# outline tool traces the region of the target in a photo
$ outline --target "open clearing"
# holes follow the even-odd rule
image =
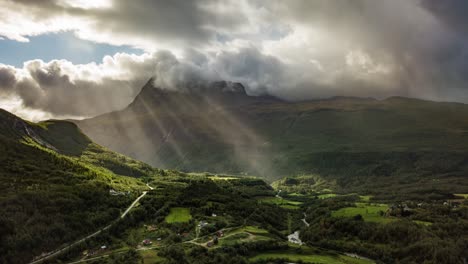
[[[459,196],[465,198],[463,199],[468,199],[468,194],[466,193],[460,193],[458,194],[454,194],[455,196]]]
[[[385,217],[384,214],[388,209],[388,206],[383,204],[374,204],[360,203],[356,203],[356,207],[345,207],[333,212],[332,215],[334,217],[353,217],[357,215],[361,215],[365,221],[384,223],[396,220],[393,218]]]
[[[244,226],[246,227],[237,228],[230,231],[225,234],[224,237],[220,238],[220,245],[226,246],[227,245],[231,245],[241,243],[258,241],[263,240],[270,240],[269,233],[267,230],[254,226]]]
[[[170,212],[168,216],[166,216],[165,221],[168,223],[174,223],[178,222],[181,223],[188,222],[190,221],[192,217],[190,213],[190,209],[188,208],[179,207],[175,207],[170,209]]]
[[[338,195],[333,193],[329,193],[327,194],[321,194],[317,196],[319,199],[325,199],[332,198],[337,196]]]
[[[208,178],[214,181],[225,180],[237,180],[240,178],[236,177],[222,176],[212,176],[208,177]]]
[[[360,259],[338,254],[328,255],[324,253],[317,252],[317,251],[312,249],[303,247],[301,252],[297,252],[293,249],[282,251],[271,252],[267,252],[261,253],[249,259],[252,262],[263,260],[276,259],[284,259],[288,261],[295,262],[301,261],[305,263],[314,263],[337,264],[369,264],[374,262],[364,259]]]
[[[275,204],[283,208],[290,209],[299,209],[299,207],[302,203],[303,202],[294,201],[282,198],[274,197],[263,197],[258,200],[262,203],[264,203]]]
[[[163,260],[163,258],[158,256],[157,253],[159,253],[155,250],[151,249],[142,251],[138,252],[140,253],[143,259],[143,263],[146,264],[152,264],[157,263]]]

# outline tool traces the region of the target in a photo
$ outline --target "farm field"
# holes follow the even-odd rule
[[[165,221],[168,223],[175,223],[179,222],[180,223],[189,222],[192,218],[191,214],[190,213],[190,209],[188,208],[179,207],[175,207],[170,209],[170,212],[168,216],[166,216]]]
[[[384,223],[390,222],[396,220],[393,218],[389,218],[384,216],[385,212],[388,210],[388,206],[383,204],[356,203],[356,207],[348,207],[342,208],[336,211],[332,212],[332,217],[353,217],[359,215],[361,215],[365,221],[373,222]]]
[[[459,194],[454,194],[455,196],[459,196],[465,198],[463,199],[468,199],[468,193],[457,193]]]
[[[163,257],[158,256],[158,252],[156,250],[152,250],[144,250],[140,251],[140,254],[142,257],[143,264],[153,264],[158,263],[164,259]]]
[[[304,263],[313,263],[336,264],[369,264],[374,262],[364,259],[360,259],[338,254],[325,254],[313,249],[309,248],[301,248],[301,252],[297,252],[293,249],[286,250],[278,252],[267,252],[261,253],[249,259],[253,263],[260,261],[270,260],[277,259],[282,259],[293,262],[297,262],[301,261]]]
[[[303,202],[294,201],[282,198],[274,197],[264,197],[259,199],[260,202],[263,203],[275,204],[283,208],[288,209],[299,209],[299,208],[302,203]]]
[[[337,196],[337,194],[331,193],[327,194],[321,194],[317,196],[319,199],[325,199],[332,198]]]
[[[207,177],[211,180],[217,181],[218,180],[236,180],[240,178],[236,177],[222,176],[221,176],[215,175],[217,176],[213,176]]]
[[[242,243],[269,240],[273,239],[267,230],[254,226],[246,226],[244,227],[236,228],[229,231],[225,233],[223,237],[219,238],[219,246],[228,246],[240,243]]]

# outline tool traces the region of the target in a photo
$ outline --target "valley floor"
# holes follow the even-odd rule
[[[433,217],[430,223],[428,216],[440,208],[438,202],[422,204],[404,203],[385,203],[373,200],[371,195],[363,195],[326,192],[294,193],[285,190],[278,192],[254,178],[238,178],[220,179],[188,174],[187,175],[164,179],[153,179],[150,185],[155,187],[116,226],[61,260],[66,263],[179,263],[215,263],[280,263],[284,262],[361,264],[372,263],[394,263],[398,257],[401,263],[408,263],[422,257],[414,253],[402,253],[395,242],[405,247],[408,239],[415,237],[424,241],[423,233],[431,233],[434,226],[440,227],[442,219]],[[461,204],[446,206],[451,212],[464,213],[467,205],[466,200]],[[451,227],[459,228],[466,224],[466,219],[449,217],[454,220]],[[460,236],[453,236],[454,243],[460,245],[464,238],[462,231]],[[464,252],[460,251],[453,256],[462,259]],[[360,231],[374,233],[369,237]],[[386,238],[380,237],[381,232],[387,233]],[[407,237],[401,237],[401,232],[405,232]]]

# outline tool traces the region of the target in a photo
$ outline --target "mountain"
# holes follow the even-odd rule
[[[26,263],[42,253],[51,251],[69,242],[94,232],[107,225],[118,217],[121,211],[125,209],[140,192],[147,189],[144,183],[135,177],[147,177],[156,176],[161,172],[145,164],[113,152],[94,143],[72,122],[52,120],[38,123],[31,123],[0,109],[0,263]],[[112,196],[108,193],[113,189],[127,195]]]
[[[109,148],[158,167],[179,169],[186,171],[203,171],[258,175],[271,180],[291,175],[315,173],[336,175],[353,174],[386,175],[415,170],[445,173],[465,171],[468,146],[468,105],[457,103],[443,103],[400,97],[393,97],[383,100],[368,98],[336,97],[328,99],[290,102],[267,96],[248,96],[240,83],[218,82],[204,89],[180,91],[164,90],[153,86],[150,80],[130,105],[125,109],[80,121],[75,121],[93,140]],[[227,87],[239,87],[234,90]]]
[[[281,100],[271,97],[252,97],[247,95],[242,85],[237,83],[217,82],[204,89],[200,89],[196,92],[178,92],[154,88],[151,81],[145,85],[140,93],[132,103],[124,110],[103,115],[92,119],[75,122],[97,142],[103,143],[111,149],[164,168],[176,168],[188,171],[216,171],[239,172],[241,168],[249,168],[258,160],[262,161],[264,149],[268,147],[258,134],[246,125],[250,119],[238,110],[253,105],[268,105]]]

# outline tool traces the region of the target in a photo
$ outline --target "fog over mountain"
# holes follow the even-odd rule
[[[41,1],[19,0],[1,0],[0,21],[0,47],[4,41],[28,42],[41,35],[71,32],[79,39],[118,46],[126,45],[142,50],[142,54],[116,53],[85,64],[79,64],[63,59],[48,61],[32,58],[21,66],[0,62],[0,106],[29,119],[42,119],[54,117],[88,117],[123,108],[131,102],[148,79],[153,77],[155,86],[165,89],[191,89],[215,81],[224,80],[243,83],[249,95],[267,94],[290,100],[298,100],[342,96],[351,96],[383,98],[396,95],[444,101],[468,102],[468,50],[466,13],[468,6],[464,0],[437,1],[433,0],[355,1],[264,1],[260,0],[242,1],[137,1],[115,0],[85,1],[53,0]]]
[[[319,263],[351,264],[404,263],[444,264],[468,263],[468,0],[0,0],[0,263],[212,264]]]

